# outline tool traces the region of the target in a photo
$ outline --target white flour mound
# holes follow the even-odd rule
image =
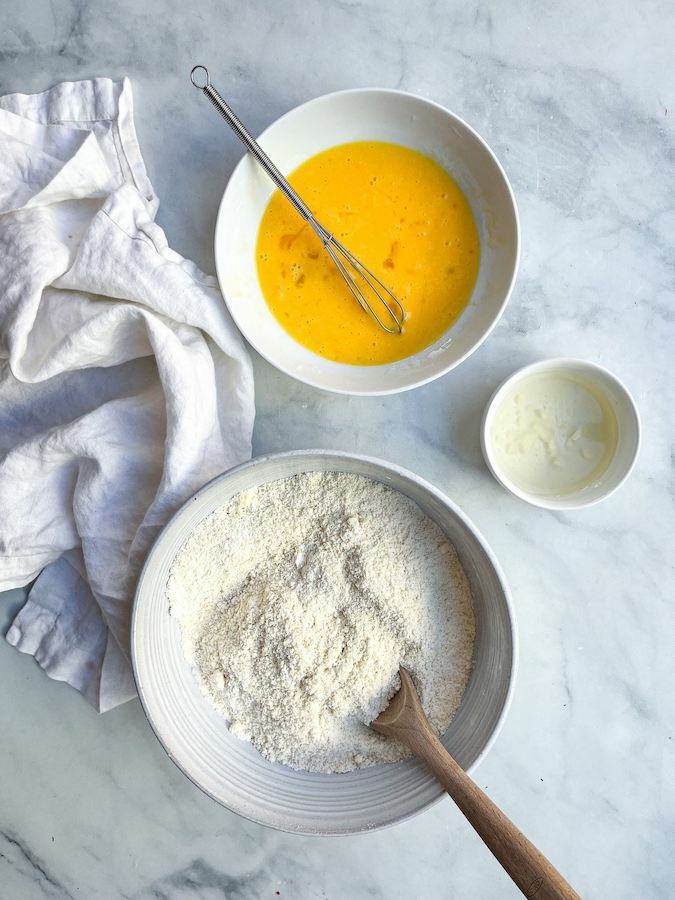
[[[399,687],[399,663],[411,670],[425,710],[437,732],[444,732],[457,708],[470,672],[474,635],[474,623],[469,585],[456,553],[442,531],[407,497],[363,476],[335,473],[308,473],[277,481],[239,494],[200,523],[175,557],[167,587],[170,609],[180,622],[184,651],[202,687],[237,736],[250,741],[267,759],[310,771],[338,772],[406,757],[405,748],[367,728]]]

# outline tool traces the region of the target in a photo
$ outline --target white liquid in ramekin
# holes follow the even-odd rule
[[[596,483],[606,470],[615,453],[618,440],[618,428],[615,414],[605,395],[593,384],[579,375],[557,371],[546,371],[525,376],[516,382],[500,401],[493,418],[490,434],[494,460],[506,478],[523,490],[542,496],[566,496]]]

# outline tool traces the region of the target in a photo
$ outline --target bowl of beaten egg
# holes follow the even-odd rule
[[[388,334],[356,303],[312,229],[304,222],[249,154],[235,168],[222,199],[215,231],[216,268],[226,303],[239,329],[258,352],[281,371],[315,387],[340,393],[367,395],[394,393],[424,384],[455,368],[485,340],[503,313],[516,276],[519,254],[519,221],[514,196],[503,169],[485,142],[462,120],[436,103],[403,92],[379,89],[357,89],[325,95],[298,107],[280,118],[261,135],[259,143],[286,176],[320,222],[370,268],[400,299],[407,313],[402,334]]]

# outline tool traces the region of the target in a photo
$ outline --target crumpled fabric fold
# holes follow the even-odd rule
[[[208,479],[250,457],[254,399],[251,363],[242,340],[227,311],[215,280],[169,248],[163,230],[153,221],[159,204],[146,172],[134,128],[131,83],[100,78],[60,84],[41,94],[0,96],[0,590],[33,583],[28,598],[7,633],[8,642],[34,657],[50,677],[70,683],[100,712],[115,706],[136,694],[128,656],[131,607],[137,576],[152,542],[173,512]]]

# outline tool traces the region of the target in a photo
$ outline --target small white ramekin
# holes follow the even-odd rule
[[[555,358],[538,362],[519,369],[500,385],[490,399],[485,409],[481,429],[481,443],[483,455],[490,471],[501,485],[516,496],[531,504],[545,509],[558,510],[577,509],[593,505],[608,497],[622,485],[632,471],[638,455],[641,439],[640,419],[636,405],[626,386],[614,375],[602,366],[583,360],[568,358]],[[581,375],[605,396],[615,414],[618,428],[618,435],[616,451],[606,470],[596,481],[575,492],[563,495],[539,495],[526,490],[507,477],[497,460],[492,443],[491,430],[495,414],[506,394],[516,383],[533,374],[553,371]]]

